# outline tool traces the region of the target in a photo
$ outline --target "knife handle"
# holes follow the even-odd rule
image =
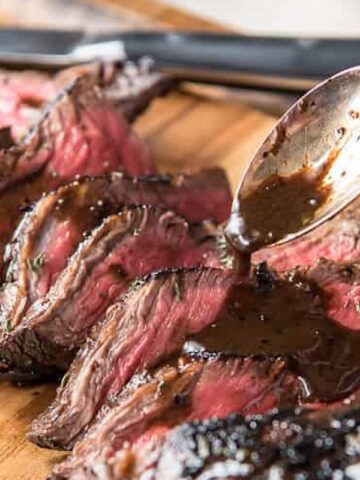
[[[250,37],[233,34],[221,34],[190,32],[125,32],[118,36],[114,35],[101,36],[101,41],[120,39],[129,58],[136,60],[145,55],[151,56],[158,68],[182,80],[201,81],[208,83],[287,90],[302,90],[310,88],[319,81],[343,69],[356,65],[359,58],[359,41],[348,39],[309,39]]]

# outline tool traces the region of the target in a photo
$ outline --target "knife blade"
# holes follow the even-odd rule
[[[153,31],[114,32],[103,34],[89,34],[82,31],[56,31],[33,29],[20,29],[0,28],[0,65],[15,67],[25,67],[52,69],[57,69],[76,64],[94,61],[112,61],[137,60],[145,55],[151,57],[159,70],[169,73],[178,79],[213,84],[286,91],[300,91],[308,89],[321,80],[341,70],[356,65],[360,62],[360,39],[331,39],[250,37],[234,34],[169,31],[165,32]]]

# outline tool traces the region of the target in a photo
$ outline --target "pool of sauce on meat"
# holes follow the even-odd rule
[[[312,178],[306,169],[286,178],[273,175],[247,196],[238,202],[238,209],[233,212],[226,231],[227,239],[235,250],[237,261],[234,268],[240,281],[234,287],[225,309],[216,324],[209,326],[198,334],[188,338],[184,345],[184,351],[188,353],[270,357],[281,357],[287,360],[289,368],[300,378],[304,400],[330,401],[347,395],[360,385],[360,333],[349,330],[328,318],[326,307],[327,298],[320,288],[295,274],[282,278],[273,278],[265,264],[259,265],[254,273],[250,274],[250,256],[252,252],[276,241],[306,225],[311,221],[317,210],[327,201],[332,189],[322,183],[327,170],[325,167],[319,176]]]
[[[101,180],[94,182],[90,181],[80,181],[77,187],[64,192],[64,194],[58,201],[54,211],[54,216],[60,221],[64,221],[68,220],[72,222],[77,226],[78,230],[84,232],[84,234],[91,232],[93,228],[97,227],[105,217],[118,211],[107,199],[109,192],[104,190],[108,186],[106,182]]]
[[[0,193],[0,254],[2,257],[5,246],[11,238],[14,228],[20,221],[24,213],[32,209],[32,204],[44,194],[59,187],[62,182],[59,182],[56,176],[53,178],[40,172],[14,185]],[[78,189],[74,189],[64,190],[64,195],[59,200],[55,206],[53,213],[54,217],[60,221],[68,220],[74,222],[79,230],[85,234],[89,232],[100,223],[103,217],[113,212],[114,208],[110,209],[107,202],[103,200],[106,193],[100,187],[104,188],[102,182],[100,186],[86,182],[82,182]],[[3,270],[4,266],[0,264],[0,278],[4,274]]]
[[[183,347],[183,352],[195,357],[218,356],[246,356],[282,358],[287,362],[289,369],[299,376],[301,383],[303,400],[314,400],[329,401],[340,398],[352,392],[360,383],[360,332],[351,331],[328,318],[326,311],[326,299],[321,289],[295,273],[283,279],[274,278],[265,265],[261,263],[256,269],[251,281],[235,283],[231,293],[217,322],[207,327],[197,334],[187,338]]]

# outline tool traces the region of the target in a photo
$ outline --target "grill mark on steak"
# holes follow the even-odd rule
[[[36,366],[40,364],[40,372],[47,367],[51,369],[65,369],[69,364],[69,351],[73,352],[84,342],[91,326],[101,320],[107,307],[125,290],[131,281],[140,276],[165,267],[189,267],[198,265],[221,266],[220,261],[217,256],[214,229],[211,225],[188,225],[184,219],[171,212],[149,207],[129,207],[117,215],[113,215],[105,219],[79,247],[58,279],[46,295],[32,304],[21,324],[15,330],[5,334],[0,344],[2,362],[13,368],[36,371]],[[34,337],[42,345],[41,349],[31,350]]]
[[[56,443],[58,447],[66,447],[72,444],[76,438],[91,422],[109,396],[117,395],[135,372],[154,365],[180,348],[187,334],[196,332],[216,319],[225,302],[233,283],[232,273],[220,270],[203,268],[198,270],[187,270],[153,275],[139,282],[136,287],[130,287],[130,291],[122,302],[116,303],[108,310],[104,324],[99,327],[78,354],[70,369],[68,381],[65,387],[59,390],[56,401],[40,419],[42,437],[36,437],[38,443],[50,445]]]
[[[77,475],[98,478],[98,465],[106,460],[109,473],[109,477],[126,478],[126,469],[117,468],[116,473],[111,471],[112,458],[126,445],[132,442],[138,445],[146,442],[149,438],[161,436],[176,424],[195,419],[199,420],[212,416],[235,412],[244,413],[264,412],[276,405],[286,405],[289,398],[296,396],[295,378],[283,370],[283,361],[276,361],[245,359],[219,359],[190,361],[182,356],[170,364],[135,377],[121,396],[110,402],[110,406],[100,413],[97,423],[76,446],[71,458],[55,470],[61,478],[73,478]],[[214,391],[221,400],[214,401]]]
[[[1,312],[0,316],[2,324],[13,330],[21,321],[32,303],[46,294],[66,265],[69,258],[83,238],[108,215],[118,212],[123,206],[138,204],[154,205],[174,210],[192,221],[200,221],[212,217],[219,222],[224,221],[230,209],[231,197],[228,182],[223,172],[217,168],[193,175],[157,176],[133,178],[121,173],[114,173],[107,177],[87,178],[65,186],[49,194],[37,202],[30,212],[26,213],[15,234],[12,242],[7,246],[5,260],[9,266],[6,275],[4,288],[0,294]]]

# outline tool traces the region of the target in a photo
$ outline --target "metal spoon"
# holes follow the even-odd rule
[[[338,213],[359,195],[360,191],[360,65],[341,72],[319,84],[294,104],[282,117],[270,133],[250,162],[240,182],[232,208],[232,213],[225,231],[228,237],[234,236],[234,231],[241,235],[243,219],[239,218],[239,209],[241,213],[241,200],[251,193],[272,175],[288,177],[301,171],[305,167],[312,173],[317,174],[331,158],[331,163],[323,180],[325,184],[332,186],[328,200],[316,210],[312,219],[296,231],[288,232],[271,244],[282,244],[296,239],[320,225]],[[269,205],[269,216],[271,213],[271,205]],[[283,205],[285,214],[287,205]]]

